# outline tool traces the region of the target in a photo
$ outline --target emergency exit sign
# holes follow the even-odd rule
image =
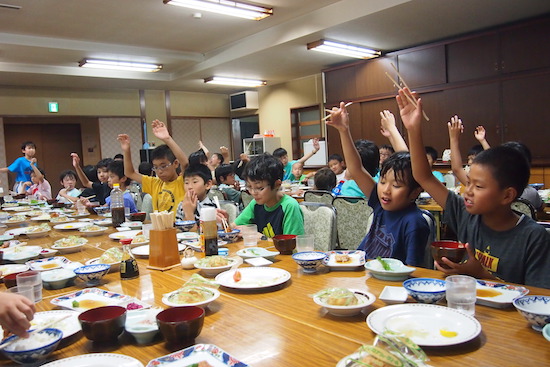
[[[48,111],[51,113],[57,113],[59,111],[58,102],[49,102],[48,105]]]

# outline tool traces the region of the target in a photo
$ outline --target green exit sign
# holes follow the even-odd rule
[[[59,112],[58,102],[49,102],[48,105],[48,111],[51,113],[55,113]]]

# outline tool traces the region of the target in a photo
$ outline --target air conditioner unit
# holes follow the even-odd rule
[[[254,110],[259,108],[258,97],[258,91],[246,91],[230,95],[230,111]]]

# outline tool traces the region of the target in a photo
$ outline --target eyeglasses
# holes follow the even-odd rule
[[[246,187],[247,191],[252,194],[253,193],[257,193],[255,194],[261,193],[268,187],[266,186],[258,188],[254,188],[247,186]]]
[[[171,163],[169,164],[168,164],[160,166],[153,166],[152,169],[153,172],[162,171],[166,169],[171,166],[172,166],[172,163]]]

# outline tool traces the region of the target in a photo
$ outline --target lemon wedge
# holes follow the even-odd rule
[[[458,334],[458,333],[454,331],[450,331],[445,329],[440,329],[440,333],[443,337],[450,338],[456,337]]]

